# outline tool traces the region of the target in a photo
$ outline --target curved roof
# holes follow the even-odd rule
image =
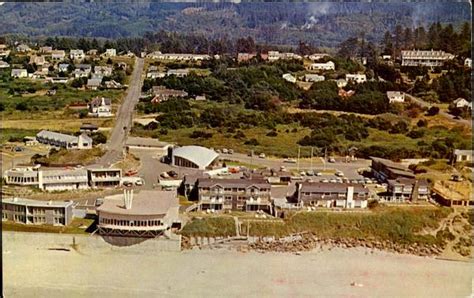
[[[173,156],[181,157],[190,161],[194,163],[201,168],[202,167],[206,167],[210,165],[219,155],[214,151],[204,147],[191,145],[192,146],[185,146],[173,149]]]

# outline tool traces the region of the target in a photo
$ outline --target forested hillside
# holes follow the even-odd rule
[[[426,25],[433,22],[452,23],[455,27],[470,19],[470,4],[457,2],[447,3],[398,3],[394,4],[380,3],[242,3],[238,4],[232,3],[205,4],[201,3],[89,3],[7,3],[0,6],[0,34],[25,34],[29,36],[75,36],[113,38],[140,36],[148,32],[156,32],[160,30],[199,35],[214,38],[234,38],[251,36],[260,43],[295,46],[301,40],[308,42],[315,46],[333,47],[347,38],[364,32],[368,40],[379,41],[387,30],[393,31],[397,25],[408,26]]]

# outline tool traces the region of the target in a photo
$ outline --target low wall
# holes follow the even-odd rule
[[[4,231],[2,234],[2,244],[5,249],[14,249],[16,243],[23,244],[28,243],[40,249],[56,249],[60,248],[69,249],[73,249],[74,243],[77,250],[83,252],[90,250],[99,251],[97,250],[107,251],[114,250],[112,251],[135,252],[140,253],[147,252],[151,253],[159,251],[181,251],[181,236],[173,234],[168,238],[163,237],[151,239],[120,237],[114,237],[114,243],[119,245],[112,245],[110,239],[105,239],[98,235],[59,234],[53,233],[36,233],[22,232]]]

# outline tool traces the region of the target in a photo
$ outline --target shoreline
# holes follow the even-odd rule
[[[66,297],[151,297],[223,297],[313,297],[316,292],[318,296],[385,297],[466,297],[471,293],[472,271],[469,263],[440,260],[435,258],[379,251],[371,253],[363,248],[336,248],[320,251],[308,251],[297,254],[288,252],[262,252],[252,251],[244,252],[226,248],[185,250],[178,252],[164,252],[144,253],[139,250],[93,249],[81,249],[68,251],[50,250],[42,244],[19,241],[4,245],[3,252],[5,277],[4,282],[5,294],[9,296]]]

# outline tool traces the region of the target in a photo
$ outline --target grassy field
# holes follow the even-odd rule
[[[27,225],[13,222],[9,221],[2,221],[2,229],[5,231],[32,232],[53,233],[78,234],[89,234],[85,231],[94,223],[94,219],[90,219],[74,218],[69,226],[64,226],[40,225]]]
[[[156,137],[163,141],[175,143],[182,145],[187,145],[198,144],[207,147],[212,147],[216,149],[226,148],[235,150],[236,152],[247,153],[253,150],[255,154],[263,152],[267,155],[282,156],[293,156],[297,155],[298,146],[297,142],[311,131],[305,128],[300,128],[295,132],[291,131],[296,126],[288,125],[278,125],[277,130],[278,136],[272,137],[265,135],[271,130],[264,128],[257,128],[243,129],[242,131],[245,135],[245,140],[233,138],[233,134],[225,132],[221,130],[214,129],[186,128],[178,129],[171,131],[166,135],[150,135],[148,131],[134,130],[133,133],[138,136],[149,136]],[[196,139],[189,136],[195,130],[205,131],[213,134],[211,138],[206,139],[200,138]],[[259,144],[255,146],[243,144],[247,140],[254,139],[258,140]]]
[[[93,163],[96,159],[100,157],[105,153],[104,150],[98,147],[94,147],[96,148],[85,150],[68,150],[62,149],[53,154],[51,154],[47,157],[38,159],[42,164],[50,165],[73,164],[80,164],[85,165]]]
[[[443,240],[443,236],[436,237],[420,233],[426,229],[434,229],[439,226],[439,221],[447,216],[452,210],[447,208],[421,207],[404,208],[390,207],[382,207],[374,212],[360,213],[307,212],[298,213],[287,218],[284,223],[279,223],[264,221],[251,223],[249,231],[250,235],[259,236],[284,236],[292,233],[305,232],[310,232],[322,238],[372,239],[375,240],[389,240],[398,243],[408,244],[417,242],[427,244],[440,244]],[[242,230],[247,230],[245,222]]]
[[[235,224],[233,218],[229,216],[223,216],[221,217],[211,217],[195,218],[187,224],[183,228],[180,233],[186,236],[216,237],[225,236],[236,236]]]

